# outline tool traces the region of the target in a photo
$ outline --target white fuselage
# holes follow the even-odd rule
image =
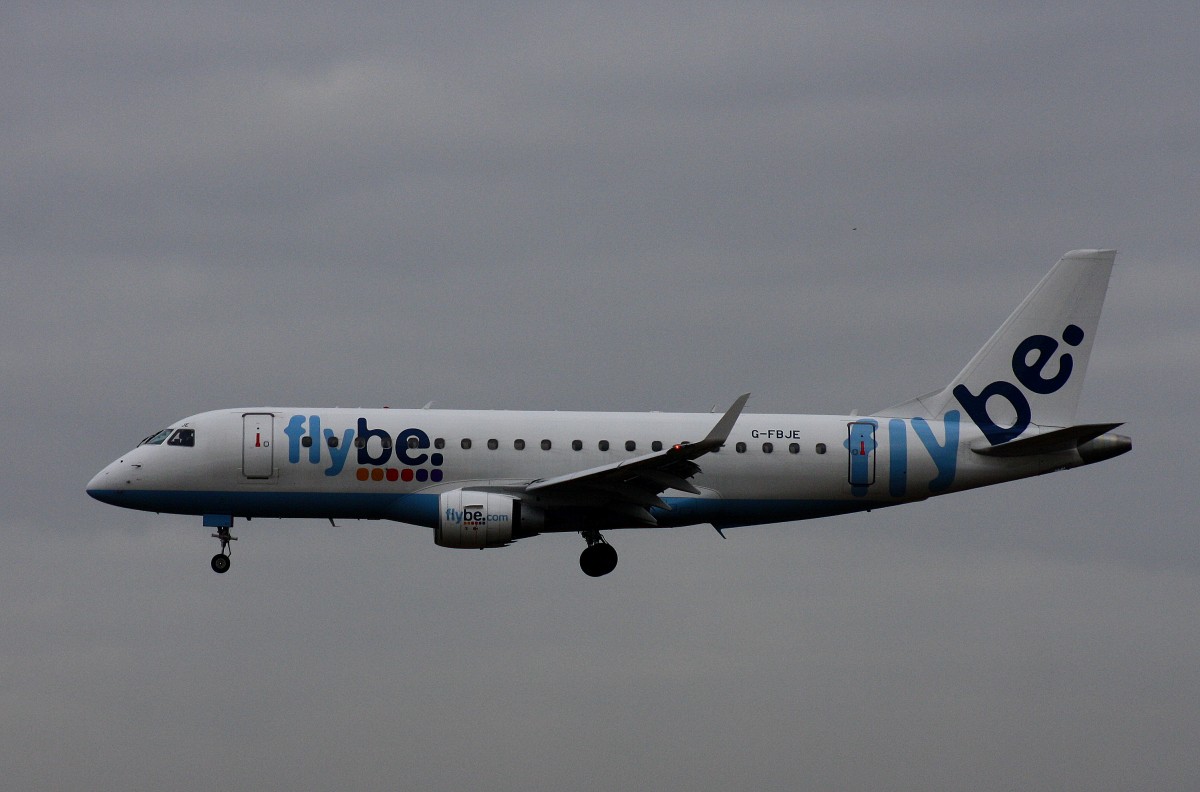
[[[666,446],[702,439],[717,417],[707,413],[640,413],[258,408],[210,411],[173,424],[172,429],[191,429],[190,446],[167,440],[140,445],[98,473],[87,489],[98,498],[118,505],[157,512],[238,516],[390,519],[433,527],[438,521],[438,494],[455,489],[518,489],[536,481],[638,457]],[[701,494],[669,489],[661,495],[670,508],[651,510],[659,526],[710,523],[722,527],[800,519],[876,508],[1084,464],[1076,451],[1013,459],[980,456],[969,450],[983,435],[974,425],[959,421],[874,417],[743,414],[720,451],[703,456],[692,482]],[[579,530],[573,522],[550,523],[545,530]]]

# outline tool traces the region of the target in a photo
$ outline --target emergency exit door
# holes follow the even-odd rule
[[[876,423],[863,421],[850,423],[847,446],[849,451],[849,482],[852,487],[867,487],[875,482],[875,450],[876,446],[875,435]]]
[[[244,422],[243,443],[243,474],[247,479],[266,479],[271,477],[273,472],[273,414],[247,414],[242,417]]]

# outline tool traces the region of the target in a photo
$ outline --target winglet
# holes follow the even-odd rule
[[[706,450],[714,449],[723,446],[747,402],[751,393],[745,393],[738,397],[732,405],[703,440],[696,444]]]

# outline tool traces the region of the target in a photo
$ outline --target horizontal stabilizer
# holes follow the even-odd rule
[[[985,440],[979,445],[971,447],[973,452],[986,456],[1007,457],[1034,456],[1076,450],[1082,445],[1122,425],[1121,423],[1107,423],[1103,424],[1085,424],[1061,429],[992,446]]]

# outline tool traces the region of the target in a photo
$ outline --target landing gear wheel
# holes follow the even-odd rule
[[[581,553],[579,561],[582,571],[590,577],[598,577],[606,575],[613,571],[618,562],[618,555],[615,549],[610,545],[601,541],[590,546]]]
[[[219,574],[223,574],[229,570],[231,562],[230,560],[231,542],[237,541],[237,537],[232,536],[230,532],[230,526],[218,526],[217,533],[212,534],[212,537],[220,540],[221,544],[221,552],[212,557],[210,565],[213,571]]]

